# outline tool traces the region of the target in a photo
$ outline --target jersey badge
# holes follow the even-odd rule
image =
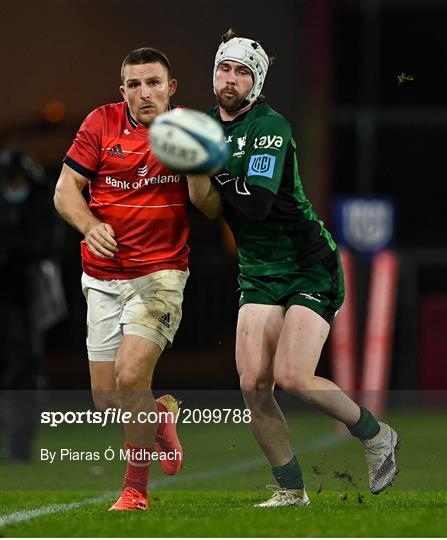
[[[246,143],[246,135],[242,136],[244,137],[237,137],[236,141],[237,143],[238,150],[231,155],[234,157],[240,157],[244,155],[245,154],[245,150],[244,150]]]
[[[241,151],[244,149],[246,142],[246,135],[243,137],[238,137],[237,140],[238,150]]]
[[[247,177],[256,176],[263,176],[269,178],[273,178],[274,167],[276,161],[276,157],[268,154],[260,154],[251,156],[247,173]]]
[[[147,172],[148,172],[148,168],[147,164],[143,167],[139,167],[137,170],[137,174],[142,177],[146,176]]]

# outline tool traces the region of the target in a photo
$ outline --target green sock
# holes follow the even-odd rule
[[[360,405],[360,413],[361,413],[359,421],[355,424],[351,426],[347,426],[350,432],[353,436],[358,438],[363,441],[363,440],[370,439],[376,435],[379,431],[380,427],[375,417],[364,407]]]
[[[295,455],[290,462],[283,466],[272,467],[272,472],[274,476],[280,487],[291,489],[302,489],[304,485],[302,477],[302,472],[298,461]]]

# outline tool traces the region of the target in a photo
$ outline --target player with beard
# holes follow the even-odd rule
[[[299,463],[291,448],[287,423],[273,395],[275,384],[345,424],[351,434],[364,442],[371,492],[377,494],[390,485],[396,474],[395,451],[398,441],[397,433],[386,424],[378,422],[368,410],[356,404],[331,381],[314,374],[332,322],[343,301],[344,293],[343,271],[336,245],[304,193],[298,170],[295,142],[289,121],[269,106],[260,94],[271,61],[260,44],[254,40],[237,37],[231,31],[224,36],[215,58],[213,83],[218,105],[210,114],[225,130],[230,156],[226,168],[211,177],[187,177],[191,200],[212,218],[222,212],[233,232],[238,248],[240,297],[236,342],[236,361],[245,402],[252,412],[252,431],[272,467],[272,473],[280,487],[273,486],[274,496],[257,506],[270,507],[296,505],[303,506],[309,504]]]

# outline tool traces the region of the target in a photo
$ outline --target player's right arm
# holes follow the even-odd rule
[[[54,202],[56,209],[63,219],[81,232],[84,236],[87,246],[92,253],[100,258],[113,257],[118,250],[113,228],[108,224],[102,222],[95,217],[90,210],[87,203],[82,194],[84,188],[89,180],[64,163],[55,189]]]
[[[189,196],[192,203],[209,219],[214,219],[221,215],[222,211],[221,197],[212,184],[209,177],[206,175],[192,175],[188,174],[187,176]]]

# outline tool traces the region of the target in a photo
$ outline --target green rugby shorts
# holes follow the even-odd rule
[[[253,276],[239,275],[240,293],[239,307],[249,303],[269,305],[281,305],[287,309],[293,305],[301,305],[309,308],[318,314],[331,324],[344,299],[344,282],[342,265],[338,251],[336,250],[314,265],[280,275]]]

